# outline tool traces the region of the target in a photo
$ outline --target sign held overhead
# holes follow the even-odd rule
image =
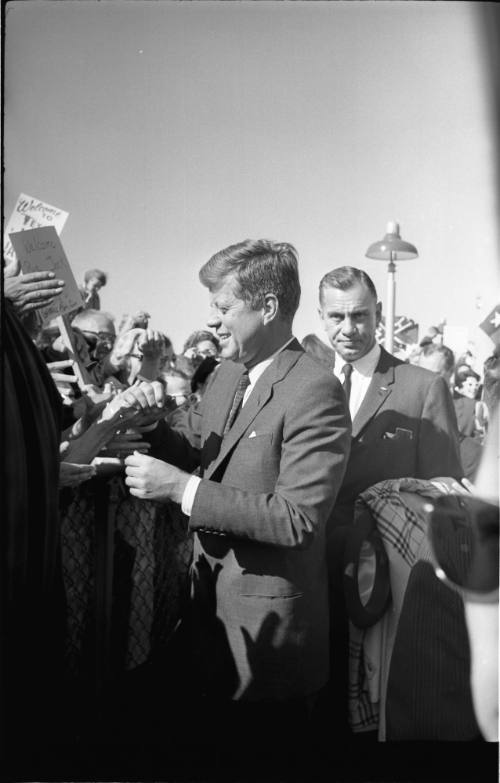
[[[23,272],[53,271],[57,278],[64,280],[65,285],[61,294],[55,298],[53,302],[39,310],[43,322],[47,321],[55,317],[69,313],[81,307],[83,301],[62,245],[54,226],[47,226],[11,233],[9,237]]]
[[[5,229],[3,251],[6,266],[15,260],[15,253],[9,235],[12,233],[47,226],[53,226],[59,235],[62,231],[69,213],[59,208],[42,201],[37,198],[21,193]]]

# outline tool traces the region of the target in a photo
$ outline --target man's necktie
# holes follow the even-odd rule
[[[223,436],[228,432],[237,416],[241,407],[245,391],[250,383],[248,371],[245,371],[241,377],[238,384],[233,401],[224,429]]]
[[[351,376],[353,368],[352,364],[347,363],[343,366],[342,371],[344,378],[343,386],[345,393],[347,401],[349,404],[351,389]]]

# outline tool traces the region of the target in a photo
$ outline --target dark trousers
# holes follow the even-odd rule
[[[313,733],[327,745],[331,745],[331,738],[335,736],[335,742],[340,746],[352,737],[348,719],[348,671],[349,625],[343,585],[343,571],[344,555],[348,532],[352,529],[347,526],[339,526],[329,531],[327,546],[327,557],[329,581],[330,663],[330,672],[329,681],[319,694],[312,716]]]

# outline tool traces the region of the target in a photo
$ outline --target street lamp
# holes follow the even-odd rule
[[[387,308],[385,323],[385,349],[392,354],[393,346],[395,307],[395,293],[396,287],[395,278],[396,266],[394,262],[418,257],[418,252],[415,246],[401,239],[399,223],[395,222],[388,222],[386,230],[386,234],[383,239],[370,245],[365,255],[372,259],[388,261]]]

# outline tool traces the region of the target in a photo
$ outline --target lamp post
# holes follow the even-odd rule
[[[385,328],[385,348],[391,354],[393,350],[395,307],[396,284],[395,277],[396,268],[395,261],[407,260],[418,257],[418,252],[415,246],[401,239],[399,223],[395,222],[389,222],[386,229],[386,233],[383,239],[370,245],[365,255],[369,258],[388,261],[387,302],[387,308]]]

